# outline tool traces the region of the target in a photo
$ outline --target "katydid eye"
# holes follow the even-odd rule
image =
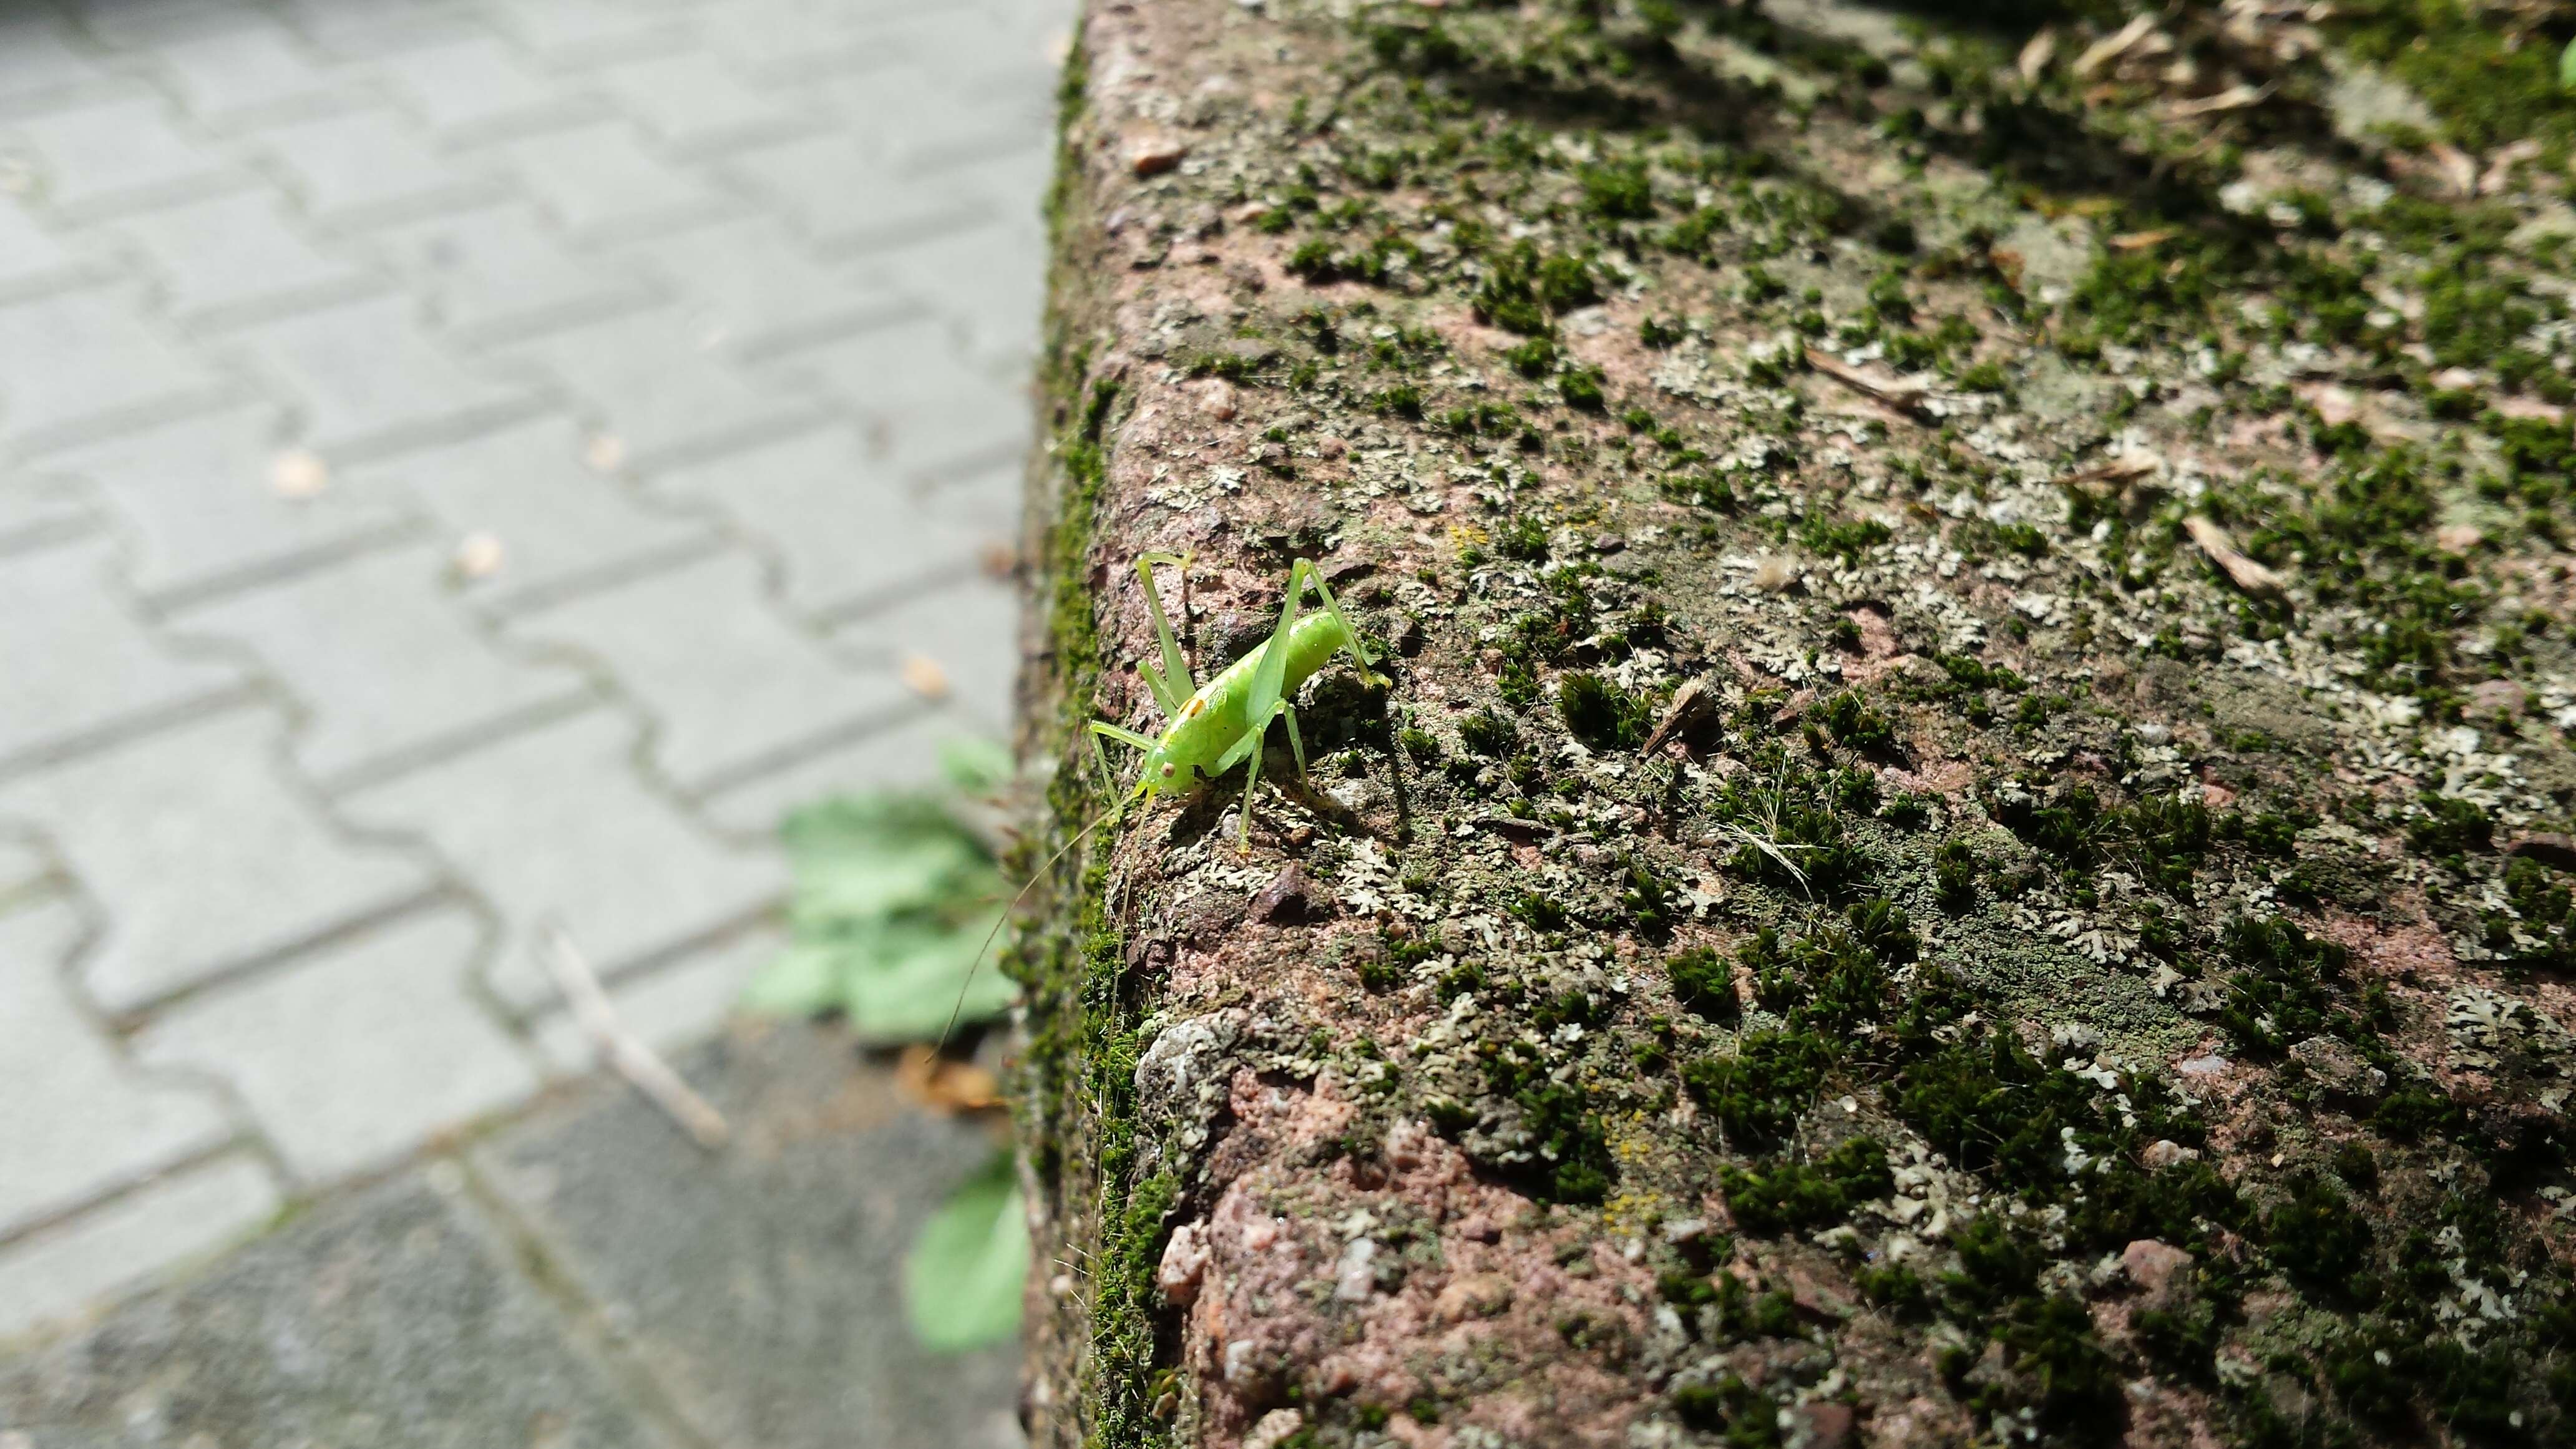
[[[1161,767],[1162,777],[1169,778],[1176,774],[1176,765],[1166,762]]]

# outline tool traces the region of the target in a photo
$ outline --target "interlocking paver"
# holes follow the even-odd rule
[[[954,328],[943,318],[926,317],[854,334],[795,356],[791,366],[815,376],[865,420],[871,447],[907,477],[954,472],[994,461],[1024,456],[1031,441],[1032,405],[1024,385],[1010,382],[997,370],[963,360]]]
[[[320,494],[299,498],[283,496],[275,483],[286,435],[274,409],[259,405],[205,414],[65,452],[47,466],[83,480],[101,494],[123,537],[125,577],[146,598],[166,605],[205,595],[414,529],[418,522],[396,499],[328,477]]]
[[[555,332],[515,349],[513,355],[538,365],[583,401],[639,468],[700,455],[778,432],[819,412],[821,405],[775,387],[759,386],[723,352],[721,324],[694,320],[679,309],[668,308]]]
[[[100,543],[83,541],[0,557],[0,681],[0,772],[173,716],[239,690],[242,678],[232,665],[176,654],[151,637],[109,585],[110,550]]]
[[[924,786],[941,778],[938,754],[941,744],[976,732],[975,727],[945,710],[926,705],[879,731],[712,794],[700,802],[703,813],[717,828],[742,839],[774,839],[784,819],[796,809],[830,797]]]
[[[91,506],[74,481],[54,474],[0,470],[0,553],[57,543],[94,525]]]
[[[427,124],[444,137],[469,138],[539,123],[564,115],[574,104],[561,88],[548,82],[515,48],[494,35],[466,33],[382,57],[376,64],[398,95]]]
[[[740,152],[727,162],[728,169],[775,208],[794,219],[810,238],[828,247],[848,250],[883,245],[961,229],[988,215],[985,202],[942,181],[905,178],[873,146],[837,131]]]
[[[375,236],[395,264],[430,301],[435,317],[445,328],[476,341],[518,335],[624,308],[650,298],[649,288],[628,268],[573,253],[531,207],[515,204],[457,212],[382,229]]]
[[[103,1007],[122,1012],[318,941],[421,900],[434,882],[415,854],[393,846],[345,838],[287,782],[275,757],[283,727],[267,711],[238,708],[0,786],[0,812],[32,822],[54,842],[68,869],[104,912],[105,930],[81,964],[81,979]]]
[[[619,3],[615,0],[516,0],[493,8],[493,20],[551,63],[572,66],[646,52],[673,45],[686,35],[683,14],[665,3]]]
[[[821,262],[775,218],[746,217],[652,239],[635,247],[632,253],[648,260],[673,292],[685,297],[688,314],[719,338],[721,347],[738,354],[769,352],[896,319],[916,310],[919,305],[849,262]]]
[[[999,222],[956,235],[887,250],[868,259],[870,268],[888,279],[902,295],[922,301],[961,327],[970,355],[985,363],[1025,366],[1036,354],[1044,302],[1045,242],[1033,220],[1026,224]]]
[[[510,657],[482,638],[453,601],[443,551],[429,547],[372,554],[195,610],[184,621],[188,635],[227,639],[243,646],[282,682],[301,708],[294,755],[308,775],[328,788],[347,778],[449,748],[476,735],[560,709],[588,694],[584,680],[567,668]]]
[[[116,85],[115,76],[72,40],[65,27],[49,15],[38,12],[16,12],[0,18],[0,113],[13,113],[88,90]]]
[[[136,1059],[148,1064],[199,1071],[227,1083],[300,1180],[314,1184],[383,1164],[419,1141],[525,1096],[538,1080],[528,1055],[468,996],[478,929],[466,912],[451,909],[404,919],[282,969],[199,995],[156,1021],[134,1040]]]
[[[908,596],[973,574],[991,549],[1011,543],[1017,523],[1008,517],[973,523],[930,508],[903,491],[888,464],[870,456],[852,428],[836,425],[656,477],[655,492],[717,508],[766,545],[781,566],[783,593],[798,612],[809,615],[848,612]]]
[[[485,424],[524,406],[529,394],[472,370],[455,359],[413,319],[414,301],[400,297],[364,301],[260,325],[241,334],[245,345],[281,379],[304,408],[308,445],[322,451],[361,452]]]
[[[591,1062],[537,949],[563,923],[637,1031],[665,1047],[700,1039],[779,944],[779,814],[824,792],[923,778],[942,738],[996,726],[1016,620],[989,558],[1014,539],[1052,95],[1044,51],[1062,0],[55,0],[0,19],[0,496],[0,1274],[0,1336],[131,1287],[274,1213],[284,1175],[311,1189],[382,1166]],[[783,1413],[681,1365],[745,1337],[706,1315],[656,1330],[652,1415],[620,1417],[644,1356],[621,1336],[624,1379],[590,1379],[577,1324],[602,1302],[635,1302],[632,1264],[513,1184],[514,1211],[584,1275],[548,1290],[590,1304],[558,1319],[481,1238],[482,1207],[452,1213],[414,1175],[346,1220],[323,1212],[27,1366],[0,1350],[0,1449],[33,1414],[71,1435],[354,1444],[432,1419],[478,1443],[613,1444],[834,1442],[882,1419],[886,1443],[1010,1442],[1004,1356],[954,1382],[987,1408],[968,1427],[918,1367],[880,1342],[788,1336],[800,1384],[866,1380],[899,1414]],[[830,1188],[727,1249],[848,1225]]]
[[[938,590],[925,590],[849,624],[836,637],[851,659],[892,668],[909,655],[934,664],[947,684],[952,706],[965,724],[997,738],[1007,734],[1017,655],[1019,608],[1017,591],[995,580],[970,578]]]
[[[618,482],[583,463],[588,444],[568,419],[546,418],[501,430],[455,445],[412,453],[364,472],[363,479],[413,495],[455,540],[480,534],[500,545],[498,568],[462,581],[465,597],[498,609],[517,608],[592,587],[709,547],[716,539],[705,521],[647,509]]]
[[[604,71],[599,79],[617,100],[623,112],[637,118],[665,144],[694,151],[712,150],[770,133],[815,125],[816,115],[788,101],[773,87],[754,87],[715,56],[700,50],[631,61]]]
[[[192,1282],[143,1298],[90,1332],[0,1364],[0,1423],[32,1426],[45,1449],[66,1445],[289,1446],[427,1445],[541,1449],[665,1449],[666,1445],[594,1360],[573,1347],[545,1294],[512,1270],[511,1246],[475,1218],[433,1168],[321,1205]]]
[[[327,105],[350,92],[347,84],[316,60],[291,33],[272,23],[234,23],[153,48],[153,66],[167,77],[185,110],[196,120],[222,128],[295,114]]]
[[[64,989],[62,962],[79,934],[80,922],[69,907],[57,900],[0,914],[0,1100],[9,1103],[0,1123],[0,1238],[220,1144],[234,1132],[210,1093],[153,1080],[122,1059],[100,1029],[82,1015]]]
[[[785,936],[774,928],[760,927],[702,952],[622,982],[608,994],[622,1024],[636,1038],[664,1054],[691,1046],[717,1033],[753,978],[785,949]],[[542,1019],[535,1028],[535,1046],[554,1072],[576,1075],[597,1064],[597,1044],[567,1010],[559,1009]]]
[[[12,196],[0,193],[0,296],[45,289],[82,270],[79,256],[39,224],[22,203]]]
[[[133,290],[119,286],[41,296],[0,308],[0,442],[26,448],[53,445],[119,422],[184,410],[219,395],[223,379],[204,361],[145,324]]]
[[[438,154],[409,122],[392,111],[380,110],[351,115],[336,115],[275,127],[261,133],[260,146],[273,158],[308,211],[334,222],[357,222],[447,205],[490,190],[490,181],[473,168]]]
[[[33,162],[43,201],[65,214],[91,217],[137,206],[158,204],[246,181],[244,170],[227,155],[187,136],[169,121],[166,102],[150,96],[131,96],[25,117],[0,128],[17,134],[20,146]]]
[[[521,175],[525,188],[577,237],[639,232],[718,213],[724,198],[699,177],[649,152],[625,123],[611,122],[541,135],[503,144],[501,149]]]
[[[893,670],[843,668],[817,640],[787,624],[769,608],[756,563],[746,557],[726,553],[591,595],[525,619],[513,627],[513,636],[568,645],[601,662],[625,690],[641,701],[657,726],[651,747],[654,760],[668,777],[693,792],[747,775],[902,712],[908,702]]]
[[[283,1203],[272,1173],[254,1157],[237,1153],[154,1180],[96,1209],[0,1250],[0,1341],[66,1319],[95,1300],[134,1288],[175,1266],[231,1244],[272,1220]]]
[[[273,196],[251,191],[139,214],[118,228],[165,283],[167,306],[179,317],[199,321],[219,320],[278,304],[344,295],[373,284],[365,271],[317,246]]]
[[[529,1007],[555,999],[551,971],[539,956],[541,928],[558,921],[604,973],[726,932],[765,910],[784,882],[776,860],[724,847],[695,826],[670,802],[642,786],[634,769],[637,728],[617,713],[596,711],[497,742],[465,756],[343,797],[343,810],[362,823],[421,832],[499,913],[505,930],[488,969],[493,988],[514,1005]]]
[[[880,67],[830,79],[819,88],[845,124],[842,134],[863,138],[864,147],[903,174],[918,176],[935,167],[978,159],[1024,146],[1032,136],[1045,134],[1045,114],[1028,115],[1018,106],[990,103],[943,81],[922,67]],[[932,43],[934,55],[940,47],[991,43],[964,35],[940,35]]]

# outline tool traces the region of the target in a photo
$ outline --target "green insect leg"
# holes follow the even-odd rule
[[[1104,737],[1150,752],[1156,748],[1157,742],[1141,735],[1106,722],[1094,721],[1088,726],[1087,736],[1106,787],[1113,796],[1118,792],[1116,778],[1110,768],[1100,741]]]
[[[1325,609],[1340,627],[1358,664],[1363,682],[1381,685],[1389,682],[1382,676],[1375,674],[1371,667],[1375,662],[1370,656],[1360,634],[1341,610],[1335,597],[1312,562],[1298,561],[1313,582]]]
[[[1150,551],[1138,557],[1135,565],[1144,586],[1149,611],[1158,637],[1162,661],[1159,671],[1151,662],[1140,666],[1168,721],[1175,716],[1196,688],[1182,651],[1161,605],[1152,570],[1156,564],[1170,564],[1181,568],[1185,592],[1190,555]]]

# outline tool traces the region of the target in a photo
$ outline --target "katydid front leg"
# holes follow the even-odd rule
[[[1157,746],[1157,742],[1142,735],[1103,721],[1092,721],[1086,729],[1095,758],[1104,779],[1104,785],[1111,795],[1116,796],[1118,787],[1115,776],[1110,769],[1100,740],[1103,736],[1151,753]]]

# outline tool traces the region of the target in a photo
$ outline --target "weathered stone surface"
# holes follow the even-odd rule
[[[688,1075],[730,1119],[735,1145],[708,1157],[644,1102],[624,1093],[597,1095],[539,1115],[477,1150],[474,1161],[506,1199],[533,1222],[574,1283],[625,1329],[627,1344],[694,1429],[712,1443],[780,1446],[863,1444],[891,1449],[1002,1449],[1014,1444],[1015,1355],[1004,1349],[954,1359],[929,1355],[907,1336],[897,1272],[910,1227],[994,1149],[982,1126],[933,1116],[899,1096],[884,1069],[857,1067],[848,1038],[826,1029],[781,1025],[741,1029],[686,1059]]]
[[[184,1263],[223,1248],[268,1224],[283,1202],[273,1172],[247,1153],[232,1153],[208,1163],[170,1172],[92,1211],[10,1244],[0,1255],[0,1342],[57,1325],[95,1302],[148,1281]]]
[[[457,1203],[412,1174],[311,1213],[190,1285],[145,1297],[77,1338],[0,1363],[0,1431],[18,1431],[41,1449],[77,1446],[421,1444],[467,1449],[534,1444],[574,1449],[662,1449],[668,1442],[623,1401],[611,1376],[568,1342],[557,1310],[511,1270],[511,1250]]]

